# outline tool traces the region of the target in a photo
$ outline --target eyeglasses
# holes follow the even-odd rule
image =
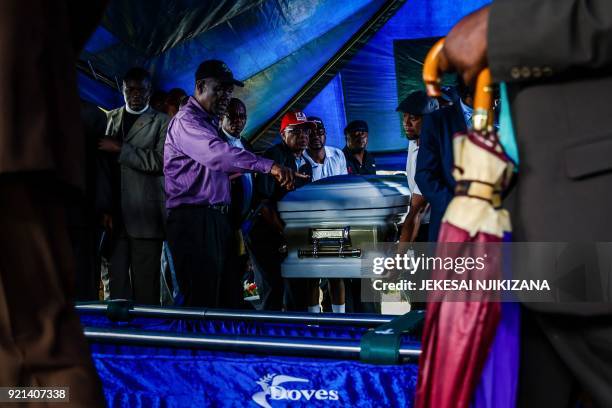
[[[310,133],[310,129],[304,128],[287,128],[286,127],[285,132],[292,135],[309,135]]]

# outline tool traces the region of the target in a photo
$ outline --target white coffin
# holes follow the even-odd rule
[[[385,242],[394,242],[398,237],[398,225],[405,219],[410,199],[405,176],[345,175],[326,178],[307,185],[286,195],[278,204],[279,214],[286,224],[285,233],[287,240],[287,256],[282,265],[282,276],[287,277],[305,277],[356,278],[361,276],[361,261],[365,250],[375,244]]]

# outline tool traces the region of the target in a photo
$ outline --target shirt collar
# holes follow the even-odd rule
[[[308,154],[308,150],[305,150],[303,154],[303,158],[304,156],[310,163],[312,167],[316,167],[325,164],[325,161],[328,159],[329,155],[329,151],[327,148],[327,146],[324,146],[325,151],[325,155],[323,163],[321,163],[315,162],[313,158]]]
[[[140,115],[148,111],[150,107],[148,103],[143,109],[139,111],[135,111],[130,108],[126,103],[124,106],[125,111],[128,113],[135,115]]]
[[[223,133],[224,133],[228,140],[235,141],[239,140],[241,138],[237,137],[236,137],[227,132],[222,126],[221,129]]]
[[[417,140],[410,140],[409,143],[409,151],[414,152],[418,152],[419,146],[419,144],[415,141]]]
[[[210,122],[214,126],[218,128],[219,118],[215,115],[211,114],[205,110],[193,96],[190,96],[185,106],[186,108],[190,107],[198,111],[198,113],[202,115],[206,121]]]

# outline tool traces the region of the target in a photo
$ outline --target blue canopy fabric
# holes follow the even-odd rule
[[[287,406],[294,404],[321,407],[331,405],[353,407],[394,406],[410,407],[413,403],[417,379],[418,366],[415,361],[401,365],[374,365],[352,360],[258,354],[244,354],[228,351],[216,351],[200,350],[188,347],[160,347],[113,344],[90,341],[89,345],[94,363],[102,382],[104,393],[109,407],[175,407],[198,406],[230,407]],[[184,333],[241,336],[255,336],[308,339],[308,338],[358,340],[369,328],[359,327],[242,321],[171,319],[138,317],[128,322],[112,322],[106,316],[94,313],[80,312],[81,323],[87,327],[159,332],[167,334]],[[276,375],[293,377],[292,382],[275,383],[284,394],[270,394],[262,383]],[[407,335],[402,340],[402,346],[419,348],[420,344],[415,336]],[[331,391],[337,395],[330,401],[328,397],[321,398]],[[321,389],[318,399],[311,395]]]
[[[118,84],[123,74],[132,66],[143,66],[153,73],[155,88],[164,90],[179,87],[192,94],[195,69],[202,60],[214,58],[225,60],[237,78],[245,81],[245,88],[235,90],[235,95],[245,102],[249,114],[244,136],[250,138],[259,134],[264,125],[274,119],[283,108],[343,47],[355,34],[392,0],[354,0],[346,3],[329,0],[231,0],[211,1],[183,0],[154,0],[146,3],[127,0],[112,0],[100,26],[91,38],[80,58],[92,66],[97,73],[102,73]],[[400,115],[394,111],[403,94],[412,90],[404,84],[420,84],[419,55],[415,56],[415,65],[398,85],[397,41],[443,36],[463,16],[486,4],[489,0],[394,0],[400,6],[384,25],[363,44],[335,71],[319,80],[317,94],[307,93],[296,102],[307,114],[322,117],[328,131],[328,144],[342,148],[344,144],[343,129],[347,122],[356,119],[367,120],[370,130],[369,150],[379,153],[405,151],[407,143],[401,129]],[[84,75],[79,75],[80,96],[107,109],[120,106],[124,100],[119,92]],[[257,141],[256,147],[264,148],[277,141],[278,129],[274,126]],[[394,160],[387,160],[391,167],[402,168],[402,164]],[[414,76],[414,81],[404,81],[407,76]]]

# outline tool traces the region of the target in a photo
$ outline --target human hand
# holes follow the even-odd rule
[[[308,179],[310,176],[297,172],[295,172],[291,169],[287,167],[279,165],[276,163],[271,167],[270,173],[279,183],[282,187],[288,190],[293,190],[295,187],[295,177]]]
[[[453,27],[445,39],[444,46],[440,54],[439,63],[439,67],[443,72],[454,71],[458,72],[462,77],[465,83],[469,85],[473,83],[479,73],[488,66],[487,55],[487,36],[490,7],[486,6],[466,16]]]

